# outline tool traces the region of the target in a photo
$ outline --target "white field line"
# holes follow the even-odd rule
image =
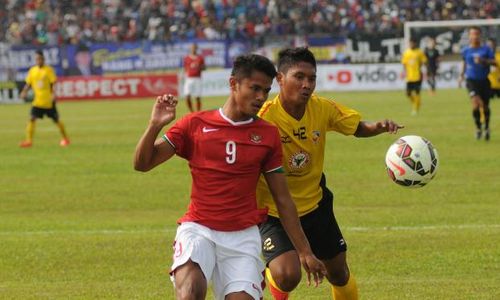
[[[49,230],[27,231],[0,231],[0,236],[20,236],[43,235],[115,235],[138,234],[161,233],[172,233],[176,231],[176,227],[170,227],[172,228],[158,229],[107,229],[85,230]],[[500,224],[464,224],[462,225],[438,225],[428,226],[424,225],[420,226],[416,226],[368,227],[346,227],[340,228],[344,231],[362,232],[385,231],[421,231],[444,230],[459,230],[482,229],[496,229],[500,228]]]

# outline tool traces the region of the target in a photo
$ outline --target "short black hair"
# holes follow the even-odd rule
[[[279,72],[285,72],[291,67],[301,62],[311,63],[316,69],[316,60],[313,53],[306,47],[298,47],[296,48],[288,48],[281,50],[278,54],[278,62],[277,66]]]
[[[39,49],[35,51],[36,54],[42,56],[43,58],[44,55],[42,50]]]
[[[247,54],[245,55],[240,55],[234,60],[232,69],[231,76],[237,77],[238,79],[247,78],[251,76],[253,71],[257,71],[261,72],[265,74],[271,78],[275,77],[277,73],[275,67],[271,61],[267,58],[263,56],[255,54]]]

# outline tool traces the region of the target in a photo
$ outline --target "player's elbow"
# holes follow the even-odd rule
[[[151,166],[149,166],[146,164],[137,160],[135,160],[134,163],[134,169],[137,171],[142,172],[146,172],[150,170],[151,170]]]

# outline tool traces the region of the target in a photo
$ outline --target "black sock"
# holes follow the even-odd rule
[[[472,113],[473,115],[474,121],[478,130],[481,130],[480,112],[480,110],[478,109],[474,109]]]
[[[484,109],[485,123],[485,130],[488,130],[489,128],[489,124],[491,111],[490,111],[489,107]]]

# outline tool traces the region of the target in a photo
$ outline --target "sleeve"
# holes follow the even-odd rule
[[[26,76],[25,81],[27,84],[32,85],[32,69],[30,68]]]
[[[52,67],[50,67],[49,78],[50,83],[53,84],[57,81],[57,77],[55,71]]]
[[[424,54],[426,53],[421,52],[422,65],[423,64],[427,64],[428,60],[426,55]]]
[[[407,62],[407,51],[405,51],[402,56],[401,61],[401,62],[404,66]]]
[[[175,149],[176,154],[183,158],[188,159],[191,155],[190,136],[189,115],[182,118],[178,121],[171,127],[167,131],[163,137],[166,141],[172,145]]]
[[[275,172],[281,170],[283,165],[283,156],[281,143],[279,133],[277,127],[273,126],[269,133],[273,138],[269,152],[266,159],[263,163],[262,171],[265,173]]]
[[[488,59],[495,59],[495,57],[494,53],[492,49],[488,47],[488,53],[487,51]]]
[[[361,115],[356,111],[333,101],[327,99],[327,103],[326,107],[328,112],[328,124],[327,131],[335,131],[345,135],[353,135],[356,131],[358,126],[361,119]]]
[[[463,48],[461,51],[461,55],[463,60],[465,61],[466,60],[467,48]]]

